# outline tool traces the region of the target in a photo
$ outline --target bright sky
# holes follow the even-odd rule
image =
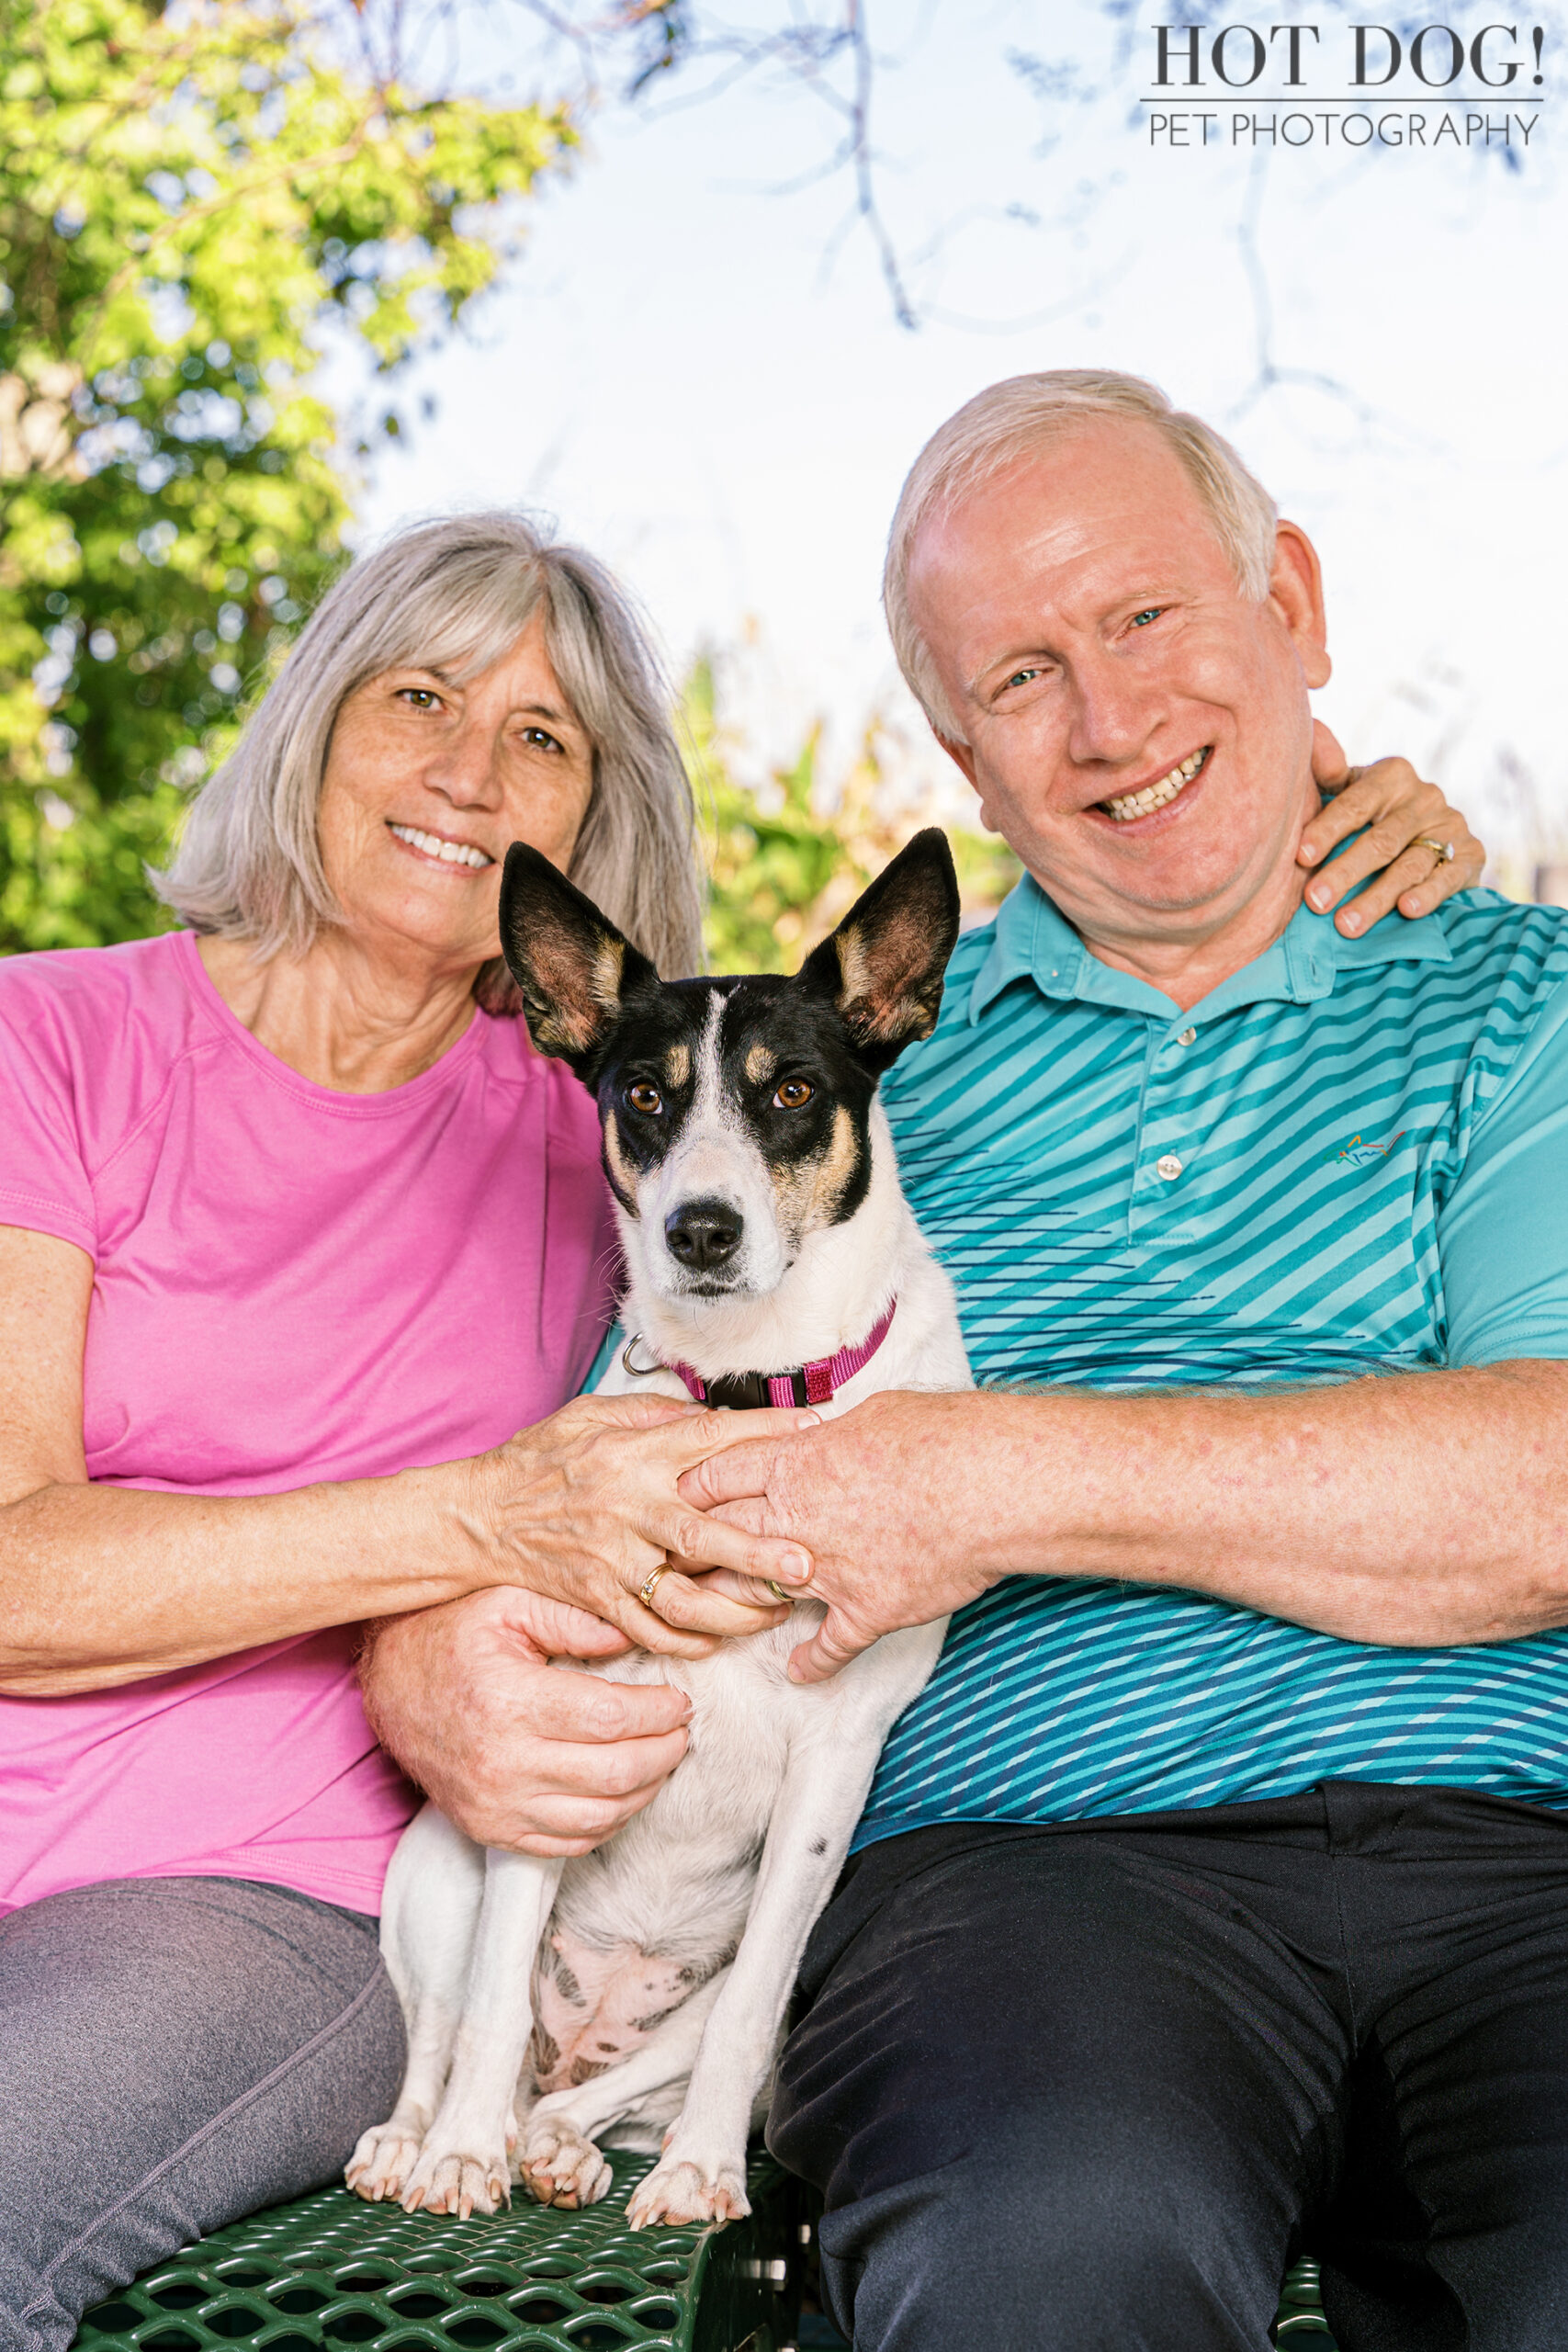
[[[744,81],[706,103],[601,114],[575,175],[536,206],[527,257],[465,336],[423,369],[437,415],[378,465],[363,510],[365,529],[457,503],[543,504],[638,588],[678,665],[703,643],[733,650],[720,677],[757,766],[792,757],[812,716],[825,715],[840,758],[874,708],[904,714],[876,605],[882,539],[903,472],[929,430],[984,382],[1028,368],[1105,363],[1147,374],[1224,428],[1324,553],[1338,674],[1319,706],[1356,757],[1406,749],[1483,817],[1498,848],[1568,851],[1568,763],[1560,722],[1568,446],[1562,258],[1567,224],[1551,45],[1523,170],[1478,152],[1312,146],[1287,153],[1151,149],[1140,95],[1152,89],[1153,33],[1077,0],[886,0],[871,11],[882,63],[874,90],[881,187],[896,244],[932,316],[914,334],[897,325],[863,228],[845,226],[846,181],[775,193],[828,152],[833,125],[809,96]],[[1258,385],[1259,317],[1238,232],[1251,219],[1268,294],[1271,362],[1298,379]],[[1080,102],[1043,101],[1022,51],[1056,76],[1076,58]],[[1310,87],[1343,95],[1344,67],[1328,62]],[[506,56],[500,46],[482,74],[499,93]],[[1467,40],[1488,18],[1449,13]],[[1349,33],[1322,8],[1325,44]]]

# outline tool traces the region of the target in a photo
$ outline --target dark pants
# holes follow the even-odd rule
[[[83,2308],[205,2231],[336,2178],[361,2130],[389,2113],[400,2086],[404,2041],[398,2002],[378,1954],[376,1920],[278,1888],[244,1882],[195,1878],[115,1882],[51,1897],[0,1918],[0,2345],[22,2352],[65,2352]]]
[[[917,1832],[872,1847],[850,1865],[811,1939],[802,1976],[807,2007],[786,2046],[768,2136],[780,2159],[821,2188],[824,2284],[837,2322],[861,2352],[929,2352],[963,2344],[1026,2352],[1261,2352],[1288,2263],[1302,2249],[1322,2256],[1325,2312],[1344,2352],[1563,2352],[1568,2346],[1568,1818],[1480,1795],[1339,1782],[1283,1801],[1044,1828],[974,1824]]]

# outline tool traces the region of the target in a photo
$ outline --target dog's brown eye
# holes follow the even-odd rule
[[[782,1082],[773,1098],[773,1106],[789,1110],[802,1107],[812,1099],[815,1091],[811,1085],[803,1080],[796,1079]]]
[[[658,1089],[649,1083],[638,1083],[629,1088],[627,1099],[632,1108],[644,1115],[656,1115],[662,1108],[662,1098]]]

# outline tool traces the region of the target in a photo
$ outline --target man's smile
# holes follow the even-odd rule
[[[1150,784],[1133,792],[1105,798],[1094,806],[1106,812],[1119,826],[1133,822],[1174,801],[1207,764],[1213,746],[1204,745]]]

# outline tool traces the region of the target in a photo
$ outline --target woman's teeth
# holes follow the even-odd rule
[[[1166,776],[1134,795],[1110,798],[1100,804],[1117,822],[1124,822],[1142,816],[1173,800],[1203,765],[1212,747],[1205,746],[1170,771]]]
[[[441,861],[477,868],[490,865],[494,861],[476,847],[446,840],[412,826],[391,823],[389,828],[397,837],[427,855]]]

